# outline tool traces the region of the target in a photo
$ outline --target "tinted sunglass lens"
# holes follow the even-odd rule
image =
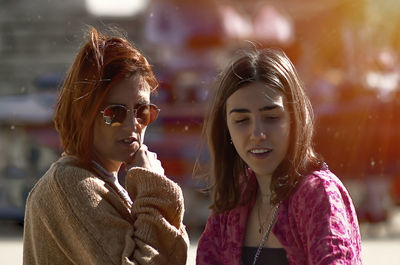
[[[146,126],[147,125],[150,123],[150,115],[151,117],[150,110],[150,106],[148,105],[141,105],[137,110],[136,117],[139,123]]]
[[[128,111],[125,106],[119,105],[112,105],[103,110],[103,118],[105,123],[110,126],[120,126],[124,121],[127,116]],[[155,105],[149,104],[139,106],[135,111],[135,115],[134,116],[139,124],[146,126],[152,123],[156,118],[158,114],[159,110]]]
[[[150,117],[149,124],[153,123],[156,119],[158,115],[159,111],[159,109],[154,105],[150,105],[149,108],[150,113]]]
[[[124,120],[126,118],[127,110],[122,106],[110,106],[104,110],[104,114],[103,116],[106,124],[113,126],[117,126],[121,124]]]
[[[137,110],[137,112],[136,117],[139,123],[146,126],[152,123],[156,118],[158,113],[158,109],[153,105],[141,105]]]

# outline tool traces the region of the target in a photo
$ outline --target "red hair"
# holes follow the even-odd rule
[[[92,146],[93,140],[93,129],[95,118],[99,113],[100,107],[109,91],[111,82],[134,75],[139,75],[148,83],[151,88],[151,92],[155,92],[158,84],[149,64],[144,56],[124,37],[108,36],[101,34],[95,28],[90,28],[89,35],[89,39],[80,50],[75,59],[67,75],[60,92],[56,106],[54,118],[55,126],[59,134],[62,146],[65,152],[70,155],[77,157],[83,167],[90,168],[89,164],[91,159]]]

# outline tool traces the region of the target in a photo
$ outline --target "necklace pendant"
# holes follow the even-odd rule
[[[260,235],[262,232],[261,226],[258,231]]]

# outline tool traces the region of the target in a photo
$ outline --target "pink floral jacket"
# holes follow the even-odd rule
[[[339,179],[328,170],[320,170],[312,173],[304,178],[292,196],[288,199],[282,202],[278,214],[276,223],[273,228],[273,232],[285,249],[290,264],[303,265],[352,264],[362,264],[361,257],[361,241],[357,217],[353,203],[346,189]],[[238,265],[242,264],[241,258],[242,246],[248,216],[254,204],[254,199],[246,205],[240,206],[225,213],[210,216],[198,244],[196,264],[201,265],[205,264],[212,265],[223,264]],[[250,182],[256,183],[254,176]]]

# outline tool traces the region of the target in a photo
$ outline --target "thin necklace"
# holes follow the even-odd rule
[[[264,222],[261,221],[262,217],[261,219],[260,211],[261,205],[260,207],[261,202],[260,201],[261,199],[257,201],[258,207],[257,211],[259,224],[259,234],[262,234],[264,232],[264,228],[267,223],[268,219],[269,215],[270,217],[271,211],[271,209],[268,213],[266,217]]]
[[[254,258],[252,265],[255,265],[258,258],[261,252],[264,245],[267,240],[271,230],[276,218],[280,205],[280,203],[278,203],[275,207],[272,218],[268,225],[267,229],[259,245],[255,255]]]

